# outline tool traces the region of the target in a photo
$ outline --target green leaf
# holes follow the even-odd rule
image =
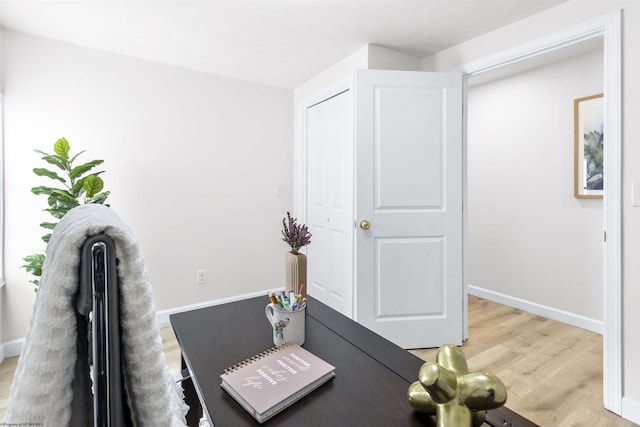
[[[58,223],[45,222],[43,222],[39,225],[43,228],[53,230],[55,226]]]
[[[51,156],[50,154],[45,152],[38,149],[34,149],[34,152],[47,156]]]
[[[42,267],[44,263],[45,258],[45,254],[36,254],[27,256],[22,260],[26,262],[26,264],[21,266],[21,267],[26,269],[28,273],[32,274],[36,276],[41,276],[42,272]]]
[[[71,193],[72,193],[74,197],[78,198],[83,194],[84,190],[83,186],[84,182],[84,178],[81,178],[74,183],[71,189]]]
[[[72,193],[65,189],[52,188],[52,194],[55,194],[60,196],[61,197],[74,200],[76,199],[73,195]]]
[[[48,243],[52,235],[50,232],[49,234],[44,235],[40,238],[46,243]]]
[[[45,156],[41,158],[46,161],[48,163],[52,164],[56,166],[62,170],[67,170],[68,164],[67,166],[67,161],[63,158],[57,155],[45,155]]]
[[[51,195],[56,197],[60,200],[64,201],[66,204],[76,206],[79,204],[76,197],[68,191],[59,189],[52,189],[52,191]]]
[[[103,163],[105,161],[101,160],[95,160],[90,162],[89,162],[79,166],[75,167],[71,170],[70,175],[71,179],[75,179],[75,178],[79,177],[93,168],[98,165]]]
[[[41,186],[37,186],[39,187],[33,187],[31,190],[32,193],[38,195],[50,195],[52,194],[54,189],[49,187]]]
[[[42,272],[41,266],[40,268],[26,266],[26,265],[21,266],[26,269],[28,273],[29,273],[35,276],[41,276]]]
[[[74,197],[79,198],[84,192],[84,181],[86,177],[82,178],[79,178],[73,185],[71,189],[71,193]],[[103,173],[104,173],[104,171],[100,171],[92,174],[92,175],[97,176]]]
[[[63,193],[54,193],[48,197],[48,203],[51,208],[57,208],[55,207],[63,208],[69,210],[79,205],[80,204],[75,198]]]
[[[45,254],[41,253],[30,255],[29,255],[23,258],[23,261],[27,262],[28,264],[39,263],[39,266],[43,264],[45,258]]]
[[[88,198],[91,198],[102,190],[104,185],[102,179],[97,176],[93,175],[88,175],[84,180],[83,187],[85,191]]]
[[[110,193],[111,192],[107,191],[98,194],[93,197],[89,199],[88,199],[86,203],[97,204],[104,204]]]
[[[57,207],[51,207],[53,208],[45,209],[46,212],[48,212],[57,219],[60,219],[70,210],[68,209]]]
[[[66,183],[65,179],[61,178],[58,174],[54,172],[44,168],[34,168],[33,171],[36,175],[41,176],[45,176],[59,181],[63,183]]]
[[[68,155],[70,148],[70,146],[67,140],[63,137],[59,139],[58,139],[54,145],[54,152],[60,156],[65,159],[68,159]]]

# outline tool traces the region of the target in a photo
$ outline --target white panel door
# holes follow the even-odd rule
[[[312,235],[311,243],[307,248],[308,261],[307,286],[309,294],[349,317],[353,316],[353,155],[354,148],[353,137],[353,99],[351,90],[346,90],[307,108],[306,113],[307,177],[307,224]]]
[[[447,343],[461,345],[463,334],[462,185],[462,79],[458,74],[364,70],[357,72],[355,83],[356,109],[356,297],[355,317],[357,321],[404,348],[434,347]],[[363,229],[359,223],[364,220],[370,223],[370,229]]]

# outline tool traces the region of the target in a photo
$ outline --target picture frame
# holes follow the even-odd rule
[[[603,106],[603,93],[590,96],[574,99],[574,194],[575,198],[592,199],[603,199],[604,189],[604,143],[603,120],[604,111]]]

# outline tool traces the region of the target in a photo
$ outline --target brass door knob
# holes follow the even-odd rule
[[[362,220],[360,223],[360,228],[364,230],[368,230],[370,227],[370,223],[366,220]]]

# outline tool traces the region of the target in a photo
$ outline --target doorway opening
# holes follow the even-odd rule
[[[603,93],[603,41],[600,37],[505,67],[468,79],[467,156],[467,193],[468,293],[602,334],[603,254],[603,199],[574,198],[574,99]],[[601,116],[597,132],[601,130]]]
[[[621,412],[622,389],[621,308],[621,271],[620,256],[621,234],[621,164],[620,151],[621,147],[620,108],[621,91],[620,82],[621,57],[620,50],[620,13],[616,12],[523,46],[480,61],[462,66],[459,70],[463,73],[466,86],[473,77],[485,75],[494,70],[506,71],[510,67],[526,65],[526,61],[539,60],[557,54],[565,55],[569,47],[585,47],[589,44],[602,40],[604,47],[604,68],[603,91],[605,97],[603,126],[606,137],[604,152],[605,182],[603,205],[603,229],[606,234],[603,271],[603,312],[602,316],[603,350],[603,392],[605,408],[617,414]],[[465,110],[465,127],[468,119],[468,91],[466,87],[463,103]],[[465,221],[465,260],[468,252],[468,225]],[[464,152],[468,152],[468,129],[464,128]],[[468,206],[468,188],[465,188],[465,206]],[[468,270],[465,274],[464,284],[469,283]],[[463,167],[466,174],[468,163]]]

